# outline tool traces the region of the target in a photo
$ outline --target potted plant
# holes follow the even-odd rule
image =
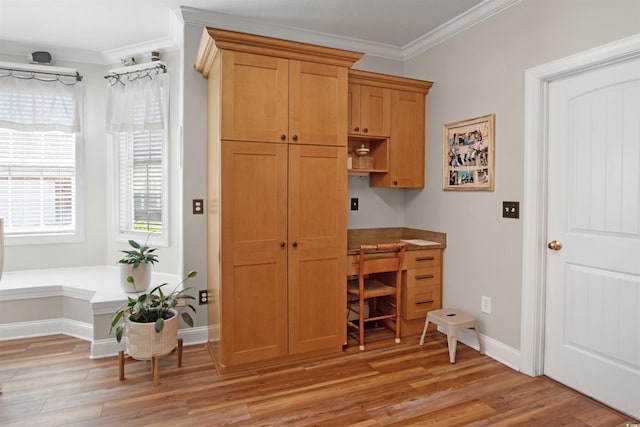
[[[152,265],[158,261],[156,252],[157,248],[149,248],[146,244],[142,245],[134,240],[129,240],[128,243],[134,249],[121,251],[126,255],[117,262],[120,264],[120,280],[123,290],[128,293],[134,293],[140,291],[145,290],[149,287],[151,280]],[[130,282],[128,278],[132,276],[134,280]]]
[[[182,300],[196,299],[187,293],[190,288],[178,290],[179,287],[189,279],[196,277],[197,271],[191,271],[174,289],[171,293],[165,294],[162,289],[167,283],[155,287],[148,293],[138,293],[137,298],[128,297],[128,302],[119,307],[114,313],[111,324],[110,335],[115,327],[117,341],[121,342],[123,335],[126,339],[126,351],[132,358],[140,360],[147,360],[155,356],[161,357],[171,352],[177,345],[178,313],[187,325],[193,327],[194,323],[192,317],[186,310],[197,311],[192,304],[178,304]],[[134,278],[130,276],[126,279],[133,285]]]

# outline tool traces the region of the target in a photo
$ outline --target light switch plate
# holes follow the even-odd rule
[[[503,201],[502,213],[502,217],[505,218],[512,218],[516,219],[519,218],[519,202],[517,201]]]

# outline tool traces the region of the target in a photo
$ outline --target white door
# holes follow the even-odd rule
[[[547,249],[545,341],[544,374],[623,412],[640,419],[640,58],[584,72],[549,83],[548,152],[548,218],[547,239],[551,248]]]

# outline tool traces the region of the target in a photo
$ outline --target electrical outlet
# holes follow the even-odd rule
[[[357,198],[351,198],[350,201],[351,210],[353,211],[357,211],[359,208],[359,199]]]
[[[203,199],[193,199],[192,202],[192,210],[194,215],[199,214],[203,214],[204,207],[203,203]]]
[[[482,296],[481,299],[481,311],[488,314],[491,314],[491,298],[486,296]]]
[[[199,305],[204,305],[208,303],[208,290],[200,290],[199,293]]]

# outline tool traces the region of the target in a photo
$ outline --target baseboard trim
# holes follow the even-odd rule
[[[521,355],[519,350],[513,348],[499,341],[480,333],[480,337],[484,354],[501,363],[519,372]],[[458,340],[468,346],[478,350],[478,341],[474,331],[467,329],[459,332],[458,336]],[[444,333],[444,331],[441,327],[437,327],[439,331]]]
[[[115,338],[104,339],[100,340],[93,340],[93,326],[87,323],[63,318],[36,321],[22,322],[4,324],[0,324],[0,341],[12,340],[52,335],[63,334],[91,342],[91,347],[90,358],[94,359],[115,356],[122,349],[124,349],[124,342],[118,343]],[[178,330],[178,334],[183,340],[184,345],[194,345],[206,343],[208,339],[208,327],[204,326]]]
[[[91,324],[70,319],[62,318],[51,319],[35,321],[0,324],[0,340],[10,340],[60,334],[64,334],[89,341],[93,339],[93,327]]]
[[[116,356],[120,350],[124,350],[125,346],[124,340],[119,344],[115,338],[110,338],[108,339],[96,340],[91,343],[90,359],[95,359]],[[202,344],[207,342],[208,328],[205,326],[178,330],[178,336],[183,339],[183,343],[185,346]]]

